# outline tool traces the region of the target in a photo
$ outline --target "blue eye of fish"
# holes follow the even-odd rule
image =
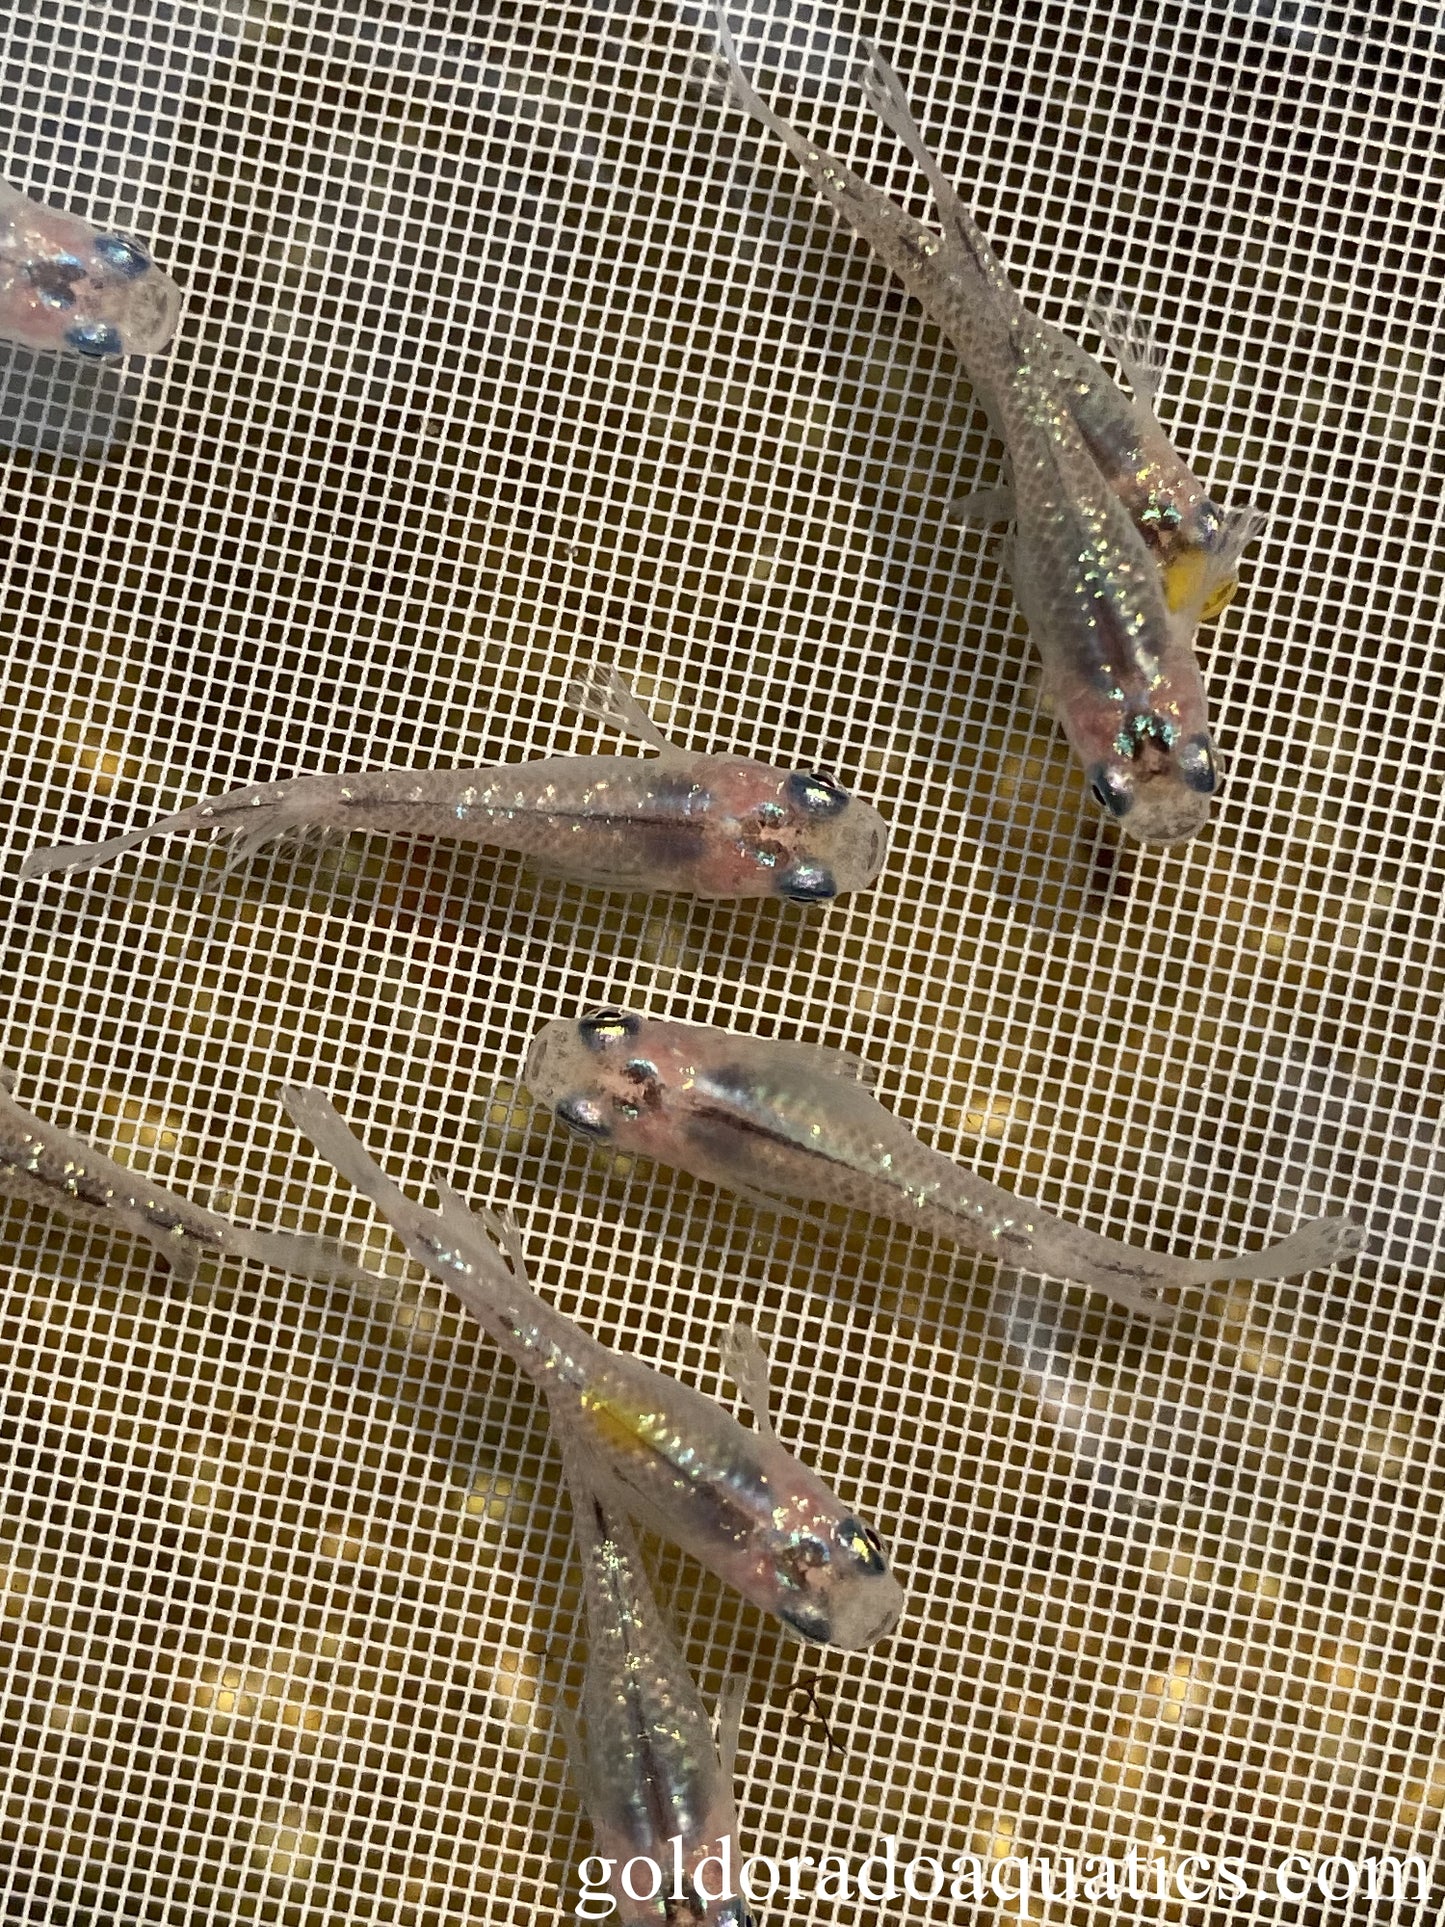
[[[640,1033],[641,1020],[634,1015],[613,1009],[603,1009],[586,1014],[578,1023],[579,1036],[594,1050],[601,1050],[611,1044],[635,1037]]]
[[[76,326],[68,330],[65,336],[65,341],[83,355],[95,358],[121,355],[124,351],[123,340],[118,329],[108,322],[95,322]]]
[[[127,278],[134,279],[144,274],[152,265],[151,258],[142,243],[129,237],[114,233],[105,233],[95,236],[94,249],[106,264]]]
[[[798,806],[811,815],[826,817],[839,814],[850,802],[849,794],[826,772],[799,772],[790,773],[787,784],[788,794]]]
[[[841,1521],[838,1530],[839,1540],[851,1555],[870,1571],[879,1574],[886,1572],[887,1566],[882,1538],[873,1527],[854,1517]]]
[[[759,805],[756,813],[759,820],[765,825],[774,826],[784,821],[787,813],[783,806],[777,802],[769,800]]]
[[[831,900],[836,894],[836,883],[830,870],[823,864],[810,860],[799,860],[791,865],[779,875],[776,884],[778,894],[791,901],[813,903]]]
[[[796,1605],[778,1606],[778,1616],[804,1638],[813,1641],[826,1642],[830,1636],[831,1626],[827,1613],[810,1604],[800,1602]]]
[[[578,1096],[561,1099],[555,1106],[556,1116],[572,1131],[591,1140],[604,1140],[611,1135],[610,1127],[600,1106],[592,1099]]]
[[[1093,794],[1100,804],[1116,818],[1123,818],[1133,806],[1134,796],[1126,777],[1122,773],[1101,764],[1095,766],[1089,774],[1090,786]]]
[[[1180,775],[1188,786],[1204,794],[1211,794],[1218,788],[1218,772],[1214,761],[1212,744],[1208,734],[1200,734],[1188,740],[1178,751],[1177,760]]]

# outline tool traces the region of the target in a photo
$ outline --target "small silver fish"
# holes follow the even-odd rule
[[[0,1071],[0,1194],[46,1206],[69,1219],[106,1226],[141,1237],[155,1249],[180,1281],[193,1279],[201,1254],[215,1252],[310,1277],[357,1285],[372,1294],[383,1282],[361,1268],[339,1246],[321,1237],[249,1228],[233,1224],[118,1163],[72,1135],[38,1119],[13,1099],[11,1074]]]
[[[556,1435],[573,1435],[585,1456],[597,1462],[634,1519],[685,1549],[732,1587],[806,1639],[853,1649],[870,1645],[894,1628],[903,1594],[887,1563],[881,1538],[781,1444],[768,1417],[767,1364],[757,1344],[735,1332],[726,1355],[729,1370],[758,1420],[759,1430],[747,1431],[715,1402],[630,1356],[606,1349],[530,1290],[516,1227],[477,1217],[437,1174],[432,1177],[442,1207],[436,1215],[414,1203],[386,1178],[322,1093],[293,1087],[282,1092],[285,1109],[328,1160],[385,1215],[412,1256],[448,1285],[490,1338],[545,1391]],[[486,1231],[502,1242],[510,1269]]]
[[[620,1927],[660,1927],[686,1920],[713,1927],[752,1927],[741,1898],[712,1898],[698,1865],[738,1831],[733,1781],[744,1684],[738,1675],[728,1681],[715,1746],[707,1710],[653,1596],[638,1544],[622,1503],[599,1480],[595,1461],[585,1456],[566,1424],[556,1432],[572,1503],[574,1536],[583,1566],[588,1629],[588,1657],[582,1695],[582,1731],[560,1705],[558,1711],[599,1852],[610,1864],[610,1882]],[[646,1857],[664,1872],[655,1897],[641,1901],[626,1892],[620,1872],[635,1857]]]
[[[1140,1249],[1064,1222],[926,1147],[872,1095],[868,1066],[844,1053],[609,1010],[547,1024],[532,1043],[523,1074],[528,1089],[583,1138],[678,1167],[725,1188],[757,1196],[771,1210],[780,1196],[840,1205],[908,1222],[945,1239],[989,1252],[1004,1264],[1089,1286],[1134,1313],[1170,1318],[1161,1291],[1233,1279],[1287,1277],[1328,1266],[1362,1245],[1363,1229],[1343,1217],[1315,1220],[1274,1246],[1247,1254],[1192,1261]]]
[[[1097,800],[1133,837],[1173,844],[1193,836],[1206,824],[1219,775],[1193,639],[1200,621],[1223,606],[1234,586],[1239,555],[1257,524],[1254,510],[1225,514],[1175,453],[1151,409],[1154,369],[1113,317],[1111,337],[1128,356],[1138,389],[1131,403],[1085,351],[1026,310],[1004,269],[924,144],[898,79],[875,52],[861,77],[869,103],[926,172],[943,223],[942,235],[924,225],[790,126],[759,97],[741,68],[725,19],[718,13],[718,49],[739,104],[781,141],[826,200],[905,283],[951,340],[1007,452],[1011,484],[960,506],[964,519],[1015,519],[1008,557],[1017,599],[1044,665],[1044,694],[1068,736]]]
[[[823,771],[784,770],[754,760],[689,752],[662,735],[615,672],[598,668],[569,692],[576,706],[652,746],[656,757],[555,757],[485,769],[383,771],[364,775],[312,776],[237,790],[101,844],[45,849],[30,854],[21,870],[25,877],[97,867],[152,837],[215,829],[236,842],[230,868],[276,837],[358,830],[467,839],[523,852],[551,873],[594,885],[626,890],[681,891],[705,898],[777,897],[812,904],[869,885],[879,873],[887,847],[887,827],[875,809],[851,796]]]
[[[28,196],[0,181],[0,336],[39,350],[71,350],[90,360],[158,351],[172,338],[179,316],[182,292],[155,264],[145,244],[133,237],[98,229],[81,218]]]

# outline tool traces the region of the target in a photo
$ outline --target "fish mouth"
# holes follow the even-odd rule
[[[539,1084],[550,1047],[550,1032],[545,1029],[533,1039],[523,1064],[522,1081],[530,1088],[534,1088]]]
[[[1150,845],[1172,845],[1190,840],[1204,829],[1210,820],[1212,797],[1162,774],[1138,785],[1133,806],[1119,824],[1125,835]]]
[[[830,1644],[849,1650],[858,1650],[872,1645],[892,1633],[900,1620],[905,1602],[904,1593],[895,1576],[890,1573],[884,1577],[842,1590],[834,1595]]]

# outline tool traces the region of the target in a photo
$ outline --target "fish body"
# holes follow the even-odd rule
[[[555,1430],[601,1468],[633,1518],[688,1551],[724,1581],[806,1639],[848,1647],[869,1646],[895,1625],[903,1599],[876,1532],[780,1443],[768,1420],[760,1370],[750,1355],[734,1357],[731,1368],[758,1388],[750,1399],[762,1429],[750,1432],[712,1400],[630,1356],[602,1346],[530,1289],[516,1236],[493,1224],[506,1241],[510,1270],[480,1220],[437,1179],[442,1213],[428,1213],[392,1186],[321,1093],[291,1089],[282,1094],[287,1111],[329,1160],[384,1213],[413,1257],[446,1283],[497,1345],[546,1393]]]
[[[347,776],[313,776],[237,790],[105,843],[37,851],[25,863],[26,876],[102,865],[152,836],[214,831],[235,841],[237,860],[276,837],[357,830],[466,839],[519,851],[552,873],[592,885],[630,890],[680,891],[706,898],[778,897],[807,904],[871,884],[883,863],[888,830],[878,813],[821,773],[780,768],[747,758],[692,753],[662,737],[617,676],[601,671],[576,692],[580,706],[644,739],[659,753],[652,757],[557,757],[474,770],[398,770]]]
[[[1146,842],[1179,843],[1204,828],[1219,778],[1193,639],[1201,619],[1227,601],[1252,516],[1226,517],[1171,447],[1145,396],[1129,401],[1090,356],[1026,309],[991,247],[924,145],[897,79],[875,54],[862,79],[870,103],[924,169],[938,204],[943,233],[930,229],[791,127],[761,100],[743,72],[725,22],[719,17],[719,50],[741,105],[781,141],[827,201],[905,283],[952,342],[1007,452],[1010,486],[989,500],[1015,520],[1009,564],[1020,606],[1044,665],[1045,692],[1101,805],[1131,834]]]
[[[193,1278],[201,1254],[212,1253],[264,1263],[305,1276],[374,1288],[380,1281],[354,1264],[332,1241],[306,1235],[255,1229],[236,1225],[118,1163],[76,1137],[38,1119],[14,1100],[5,1076],[0,1073],[0,1194],[44,1206],[64,1217],[137,1236],[148,1242],[180,1280]]]
[[[960,1166],[921,1142],[868,1088],[866,1067],[842,1053],[609,1010],[548,1024],[534,1039],[523,1075],[528,1088],[581,1137],[689,1171],[720,1186],[772,1199],[790,1197],[843,1206],[908,1222],[937,1236],[991,1253],[1001,1264],[1084,1284],[1131,1311],[1155,1317],[1173,1315],[1163,1291],[1235,1278],[1284,1277],[1326,1266],[1361,1243],[1360,1228],[1344,1218],[1320,1219],[1263,1251],[1196,1262],[1141,1249],[1068,1223]]]
[[[145,244],[132,237],[98,229],[80,218],[28,196],[0,181],[0,336],[38,350],[72,351],[92,360],[160,350],[174,335],[181,304],[181,290],[155,264]]]
[[[737,1835],[733,1780],[739,1698],[724,1714],[721,1759],[706,1708],[654,1598],[636,1538],[621,1501],[606,1491],[569,1425],[557,1429],[573,1513],[574,1538],[582,1565],[588,1629],[588,1655],[581,1702],[583,1729],[569,1733],[570,1753],[600,1854],[611,1863],[611,1884],[620,1927],[664,1927],[669,1920],[689,1920],[712,1927],[747,1927],[748,1915],[740,1898],[712,1899],[708,1884],[721,1885],[712,1869],[699,1880],[699,1862],[720,1852],[722,1839]],[[627,1894],[620,1870],[640,1856],[664,1870],[660,1891],[648,1900]]]

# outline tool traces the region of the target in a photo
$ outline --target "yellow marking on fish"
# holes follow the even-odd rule
[[[1163,583],[1166,601],[1171,613],[1176,613],[1201,600],[1204,592],[1207,559],[1203,551],[1198,549],[1185,549],[1167,563],[1163,571]]]

